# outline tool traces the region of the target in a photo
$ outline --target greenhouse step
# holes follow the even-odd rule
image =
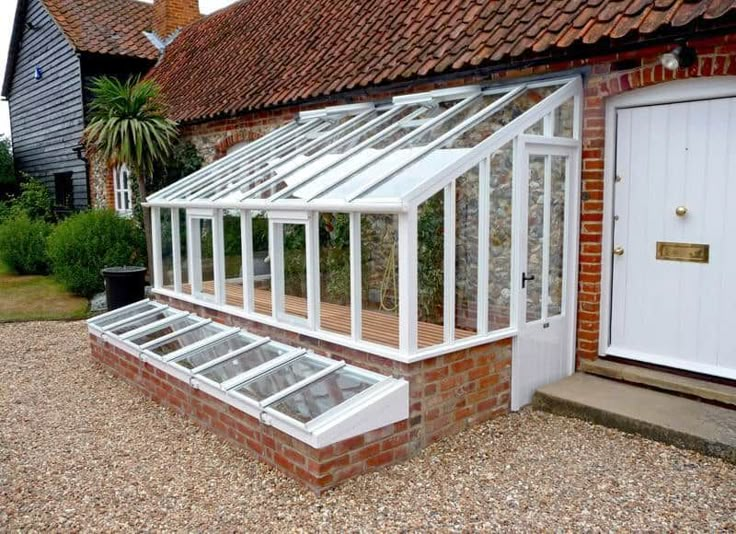
[[[580,364],[580,370],[586,373],[634,384],[641,385],[705,400],[736,408],[736,387],[705,380],[654,369],[602,359],[595,360],[582,360]]]
[[[565,416],[575,417],[635,434],[683,448],[722,458],[736,464],[736,411],[707,403],[583,373],[577,373],[560,381],[540,388],[534,395],[533,406],[537,409]]]

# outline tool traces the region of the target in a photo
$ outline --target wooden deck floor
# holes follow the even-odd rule
[[[362,339],[371,342],[396,348],[399,344],[399,325],[398,316],[390,313],[374,310],[363,310],[362,317]],[[350,307],[322,301],[320,307],[320,327],[324,330],[349,336],[351,334]],[[443,339],[443,326],[422,322],[418,326],[418,348],[430,347],[442,343]],[[256,289],[254,297],[255,311],[260,314],[271,316],[272,312],[271,291],[264,289]],[[305,298],[286,295],[285,312],[298,317],[307,317],[307,302]],[[228,282],[226,286],[226,304],[243,309],[243,293],[241,284]],[[460,339],[474,335],[474,332],[456,329],[456,339]],[[205,292],[212,293],[213,282],[204,282]],[[186,293],[190,292],[189,287],[186,283],[183,288]]]

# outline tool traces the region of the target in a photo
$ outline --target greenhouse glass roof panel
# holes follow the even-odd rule
[[[521,131],[511,126],[529,110],[540,109],[533,117],[536,122],[556,106],[563,95],[569,98],[573,93],[569,90],[580,81],[567,79],[485,88],[469,86],[396,97],[389,102],[369,103],[326,108],[301,113],[295,121],[278,129],[150,196],[147,203],[152,206],[160,206],[272,210],[285,209],[323,209],[363,211],[369,206],[390,211],[405,211],[414,199],[414,192],[425,184],[435,186],[435,176],[444,179],[445,171],[466,164],[466,159],[476,157],[475,149],[492,136],[502,144]],[[495,135],[508,131],[507,140]]]
[[[329,366],[327,362],[306,356],[302,356],[263,375],[247,382],[241,386],[234,389],[235,392],[259,402],[298,383],[307,378],[323,370]]]
[[[198,320],[192,317],[186,317],[147,331],[138,335],[134,335],[130,338],[131,344],[143,345],[188,327],[197,324]]]
[[[272,360],[288,352],[288,348],[269,343],[260,346],[240,354],[223,362],[216,366],[201,373],[203,377],[217,383],[223,383]]]
[[[221,332],[221,329],[217,328],[214,324],[208,323],[188,331],[158,345],[155,345],[149,349],[159,357],[163,357],[178,351],[189,346],[212,337]]]
[[[242,334],[228,337],[187,354],[180,358],[172,362],[187,369],[193,369],[238,350],[252,345],[257,339]]]

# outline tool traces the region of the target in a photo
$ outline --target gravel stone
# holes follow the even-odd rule
[[[576,420],[527,411],[492,421],[437,443],[407,462],[357,478],[318,498],[291,479],[151,401],[90,359],[84,322],[70,323],[24,323],[0,325],[0,531],[264,531],[384,531],[561,530],[736,531],[736,465]]]

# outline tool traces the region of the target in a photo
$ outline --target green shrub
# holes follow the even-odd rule
[[[46,240],[51,231],[51,225],[42,220],[33,220],[25,214],[21,213],[5,221],[0,227],[0,258],[5,265],[19,274],[43,274],[48,272],[48,259],[46,249]]]
[[[76,294],[89,297],[104,288],[101,270],[106,267],[129,265],[145,265],[145,237],[139,226],[132,220],[119,217],[109,210],[93,210],[74,215],[59,223],[48,239],[48,251],[54,275],[68,290]]]
[[[44,184],[37,180],[31,178],[20,185],[20,194],[16,197],[11,199],[10,204],[10,210],[13,216],[24,214],[30,218],[43,220],[51,222],[54,218],[53,211],[53,202],[48,189]]]

